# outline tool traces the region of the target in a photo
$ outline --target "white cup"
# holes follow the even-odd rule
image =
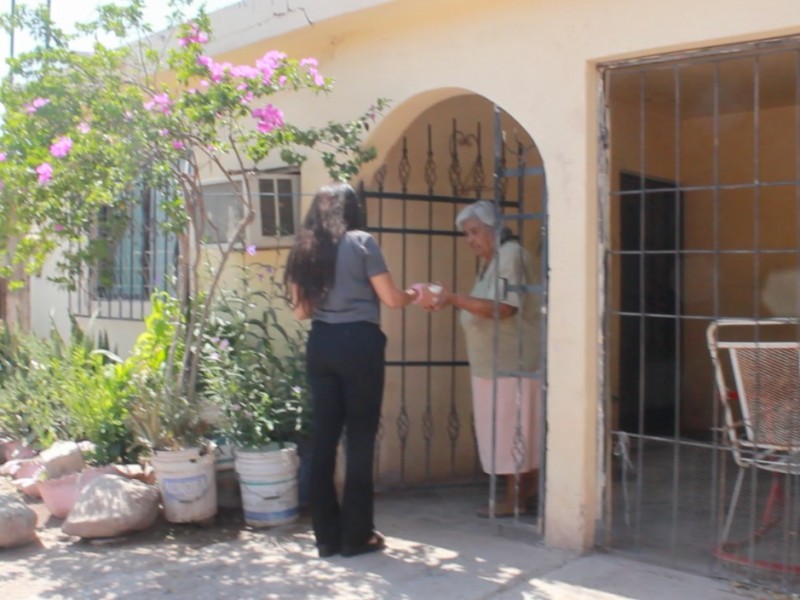
[[[443,291],[443,287],[439,285],[433,284],[429,284],[428,286],[428,290],[433,294],[437,296]]]

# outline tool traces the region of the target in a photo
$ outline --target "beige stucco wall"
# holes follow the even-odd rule
[[[299,101],[286,106],[287,115],[305,121],[349,118],[378,96],[391,98],[400,119],[387,119],[387,128],[376,128],[373,140],[388,142],[434,100],[420,95],[433,90],[467,90],[497,102],[531,134],[541,154],[547,173],[550,208],[549,402],[547,449],[546,543],[555,546],[584,550],[593,543],[600,505],[602,475],[600,471],[598,418],[601,413],[598,366],[600,348],[599,315],[596,64],[608,60],[800,32],[800,5],[794,0],[772,0],[767,7],[754,0],[673,0],[658,2],[635,0],[509,0],[500,4],[473,0],[400,0],[328,20],[246,48],[227,57],[251,60],[274,46],[296,55],[313,55],[320,59],[322,72],[337,79],[335,94],[323,101]],[[303,169],[302,188],[310,191],[326,179],[320,166],[311,164]],[[219,51],[237,44],[228,36]]]

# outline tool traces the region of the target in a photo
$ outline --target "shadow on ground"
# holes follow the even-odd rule
[[[214,598],[395,598],[448,597],[479,598],[517,585],[566,563],[569,555],[537,547],[537,538],[530,526],[513,527],[513,523],[479,519],[474,512],[486,495],[482,488],[468,486],[437,490],[384,493],[377,500],[377,522],[388,538],[388,549],[383,553],[351,558],[336,557],[325,560],[317,558],[307,514],[290,526],[254,530],[245,526],[238,512],[221,512],[212,528],[161,523],[150,530],[108,545],[95,545],[62,535],[55,519],[45,522],[41,544],[3,552],[0,573],[0,598],[123,598],[127,597]]]

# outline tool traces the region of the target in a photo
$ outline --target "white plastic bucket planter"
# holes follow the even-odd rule
[[[256,527],[280,525],[292,522],[299,516],[298,493],[298,460],[296,444],[281,444],[273,443],[260,450],[236,450],[235,466],[239,479],[246,524]]]
[[[197,448],[177,451],[156,451],[151,459],[161,494],[165,519],[173,523],[182,523],[206,521],[214,516],[217,511],[216,486],[213,448],[201,455]]]

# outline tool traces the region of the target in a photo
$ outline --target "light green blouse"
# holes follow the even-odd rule
[[[504,244],[483,272],[477,276],[470,295],[477,298],[494,299],[519,309],[515,315],[499,320],[498,361],[498,371],[535,371],[539,367],[541,302],[538,295],[505,291],[506,285],[528,285],[536,282],[533,262],[528,252],[515,241],[509,241]],[[462,309],[460,319],[465,334],[468,357],[472,376],[492,379],[494,366],[493,353],[493,319],[476,316]],[[495,290],[496,270],[499,264],[499,287]]]

